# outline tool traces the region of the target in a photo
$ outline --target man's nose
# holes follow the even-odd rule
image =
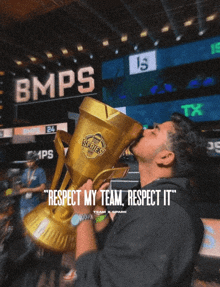
[[[144,135],[146,135],[150,133],[151,129],[147,128],[149,129],[144,129],[143,134]]]

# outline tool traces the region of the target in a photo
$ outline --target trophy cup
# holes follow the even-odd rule
[[[104,181],[111,179],[125,177],[130,167],[118,163],[119,158],[123,152],[140,134],[142,130],[142,125],[128,116],[105,104],[87,96],[83,101],[79,109],[80,115],[76,128],[72,136],[64,131],[57,131],[54,143],[58,154],[58,158],[56,168],[50,189],[69,190],[76,190],[84,184],[89,179],[93,180],[93,188],[98,189]],[[75,228],[71,225],[70,221],[73,214],[73,208],[66,203],[62,206],[49,206],[48,203],[42,203],[24,217],[24,224],[27,231],[37,244],[43,248],[59,252],[65,252],[74,251],[75,247]],[[60,182],[60,178],[63,173],[66,168],[66,172],[60,187],[56,187]],[[66,156],[63,142],[69,146],[68,151]]]

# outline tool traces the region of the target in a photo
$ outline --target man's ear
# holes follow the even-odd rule
[[[175,159],[175,155],[172,151],[164,149],[164,150],[161,151],[157,154],[156,159],[156,163],[161,166],[166,166],[166,167],[174,165],[173,164]]]

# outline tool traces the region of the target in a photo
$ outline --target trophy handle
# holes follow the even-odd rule
[[[101,172],[96,176],[93,182],[93,185],[95,190],[99,188],[102,184],[103,183],[109,180],[116,178],[122,178],[126,176],[129,170],[130,169],[128,165],[124,164],[117,164],[114,168],[108,169]]]
[[[63,169],[64,163],[65,165],[66,160],[63,142],[67,144],[69,147],[69,144],[71,139],[71,135],[68,133],[64,131],[60,130],[58,130],[55,138],[54,143],[56,150],[58,154],[58,158],[56,167],[52,183],[51,182],[51,187],[50,189],[54,190],[56,187],[60,178]],[[65,188],[64,184],[67,185],[70,179],[70,176],[68,171],[67,171],[65,179],[61,189],[63,189]]]

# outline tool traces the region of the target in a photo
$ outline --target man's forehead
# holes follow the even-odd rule
[[[173,122],[171,121],[167,121],[159,125],[162,130],[171,132],[175,133],[175,127]]]

